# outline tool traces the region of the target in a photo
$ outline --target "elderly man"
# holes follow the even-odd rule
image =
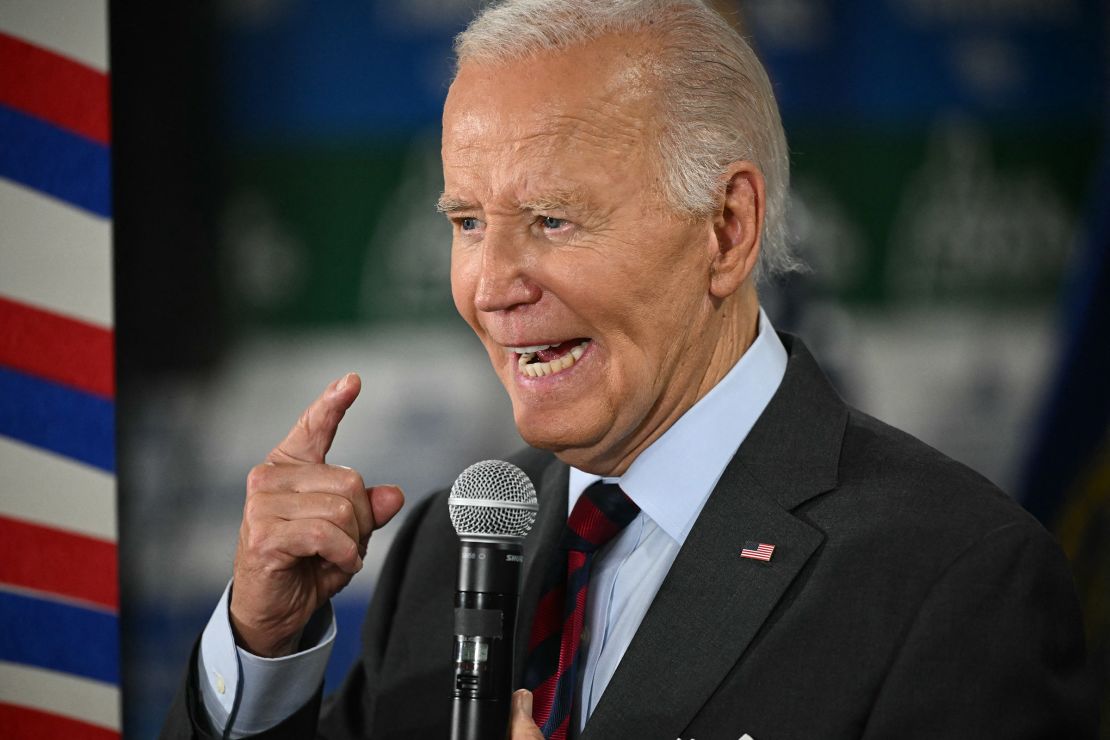
[[[1080,620],[1065,560],[1041,527],[982,477],[899,432],[842,404],[799,339],[776,333],[759,307],[755,278],[791,268],[782,229],[789,168],[786,144],[768,79],[751,50],[719,16],[694,0],[510,0],[485,10],[457,40],[458,66],[443,116],[444,193],[438,205],[453,224],[452,287],[456,307],[478,336],[510,397],[520,434],[534,448],[514,458],[536,482],[542,510],[528,539],[516,654],[517,685],[512,724],[513,738],[741,738],[1079,737],[1094,732]],[[264,463],[251,471],[232,584],[206,630],[165,735],[436,739],[446,735],[451,701],[452,597],[459,552],[442,493],[412,512],[389,556],[365,624],[362,656],[344,684],[321,709],[321,677],[334,630],[327,601],[360,569],[369,534],[396,514],[403,497],[394,486],[367,487],[357,472],[325,463],[325,453],[361,382],[352,373],[326,389]],[[569,562],[589,562],[588,583],[563,580]],[[563,538],[568,526],[589,543],[580,553]],[[587,525],[604,515],[604,536]]]

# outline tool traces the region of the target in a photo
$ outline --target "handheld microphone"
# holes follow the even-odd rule
[[[514,633],[522,563],[522,542],[535,520],[538,508],[534,486],[522,470],[505,461],[489,460],[473,464],[461,473],[453,485],[448,501],[451,521],[460,538],[460,560],[455,601],[454,631],[455,635],[454,680],[451,740],[503,740],[507,731],[510,705]]]

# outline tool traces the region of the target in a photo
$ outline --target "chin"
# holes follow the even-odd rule
[[[556,418],[539,418],[542,414],[538,412],[514,412],[514,418],[518,432],[524,441],[533,447],[559,453],[570,449],[591,447],[600,440],[579,424],[573,423],[570,419]]]
[[[573,441],[568,439],[566,434],[548,425],[528,423],[517,418],[516,423],[517,430],[522,439],[529,445],[536,448],[557,452],[568,447]]]

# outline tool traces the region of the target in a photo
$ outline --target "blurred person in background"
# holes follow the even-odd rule
[[[915,440],[843,404],[799,338],[776,333],[759,304],[757,280],[795,269],[784,234],[789,155],[770,84],[752,50],[721,18],[698,2],[523,0],[492,5],[458,38],[458,68],[443,113],[444,212],[453,223],[452,289],[457,309],[481,340],[512,402],[517,429],[533,448],[513,458],[537,484],[541,510],[537,528],[529,535],[516,664],[524,691],[514,696],[513,737],[1091,737],[1095,726],[1079,613],[1066,561],[1043,528],[985,479]],[[262,464],[251,470],[233,578],[200,641],[163,734],[170,737],[443,737],[449,721],[451,607],[458,553],[443,494],[425,500],[398,536],[367,617],[362,656],[338,693],[322,703],[322,674],[335,630],[328,602],[361,567],[369,536],[398,512],[404,497],[395,486],[367,486],[359,472],[326,463],[325,455],[362,382],[352,373],[329,385]],[[563,525],[590,504],[607,513],[617,531],[595,556],[581,634],[549,627],[546,572],[563,568]]]

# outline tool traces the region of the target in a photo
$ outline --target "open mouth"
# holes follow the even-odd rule
[[[539,377],[553,375],[571,367],[582,357],[591,340],[586,338],[577,338],[555,344],[520,347],[510,347],[509,349],[518,355],[518,367],[521,373],[530,377]]]

